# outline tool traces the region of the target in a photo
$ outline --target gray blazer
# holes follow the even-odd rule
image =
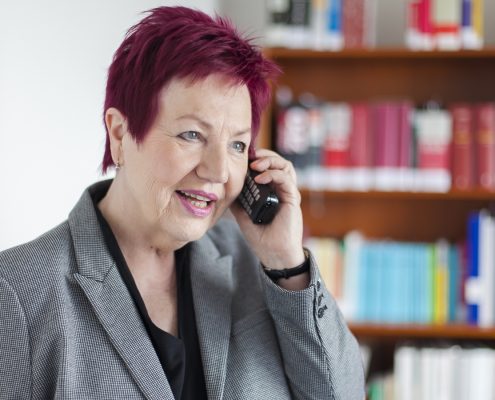
[[[86,190],[65,222],[31,242],[0,253],[0,399],[173,399],[173,394],[135,305],[104,242],[89,194]],[[322,284],[315,262],[311,259],[311,285],[303,291],[291,292],[278,287],[265,276],[258,261],[247,246],[234,221],[220,221],[200,240],[191,245],[191,277],[200,348],[209,399],[340,399],[351,400],[364,398],[364,380],[359,350],[332,297]]]

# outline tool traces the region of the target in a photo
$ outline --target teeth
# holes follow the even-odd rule
[[[203,196],[198,195],[190,193],[188,193],[183,191],[179,191],[186,196],[199,200],[203,202],[207,202],[210,201],[209,199]]]
[[[206,201],[197,201],[191,200],[193,201],[190,201],[193,206],[200,208],[206,208],[208,204],[207,203]]]

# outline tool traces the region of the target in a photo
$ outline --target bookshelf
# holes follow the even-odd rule
[[[413,51],[402,49],[352,49],[335,52],[278,48],[264,49],[265,54],[279,64],[284,71],[277,84],[290,87],[295,98],[308,91],[321,100],[339,102],[370,101],[385,99],[408,99],[417,105],[432,100],[448,105],[453,102],[482,102],[495,100],[495,48],[472,51]],[[454,242],[466,238],[468,213],[484,208],[493,210],[495,205],[495,192],[476,189],[467,191],[453,190],[446,193],[358,191],[312,191],[302,189],[302,204],[306,233],[312,236],[342,238],[351,230],[358,230],[368,237],[378,239],[392,238],[399,241],[422,242],[433,242],[441,238]],[[373,354],[378,353],[378,361],[374,359],[372,369],[390,368],[393,357],[393,345],[405,340],[429,341],[482,342],[495,347],[495,327],[487,328],[458,324],[443,325],[385,324],[361,324],[353,323],[349,326],[360,342],[370,344]],[[265,116],[258,145],[275,148],[274,121],[276,107],[275,102]]]

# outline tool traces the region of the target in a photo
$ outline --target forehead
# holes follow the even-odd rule
[[[239,124],[246,125],[251,123],[251,104],[249,92],[247,86],[242,84],[236,84],[230,79],[221,75],[215,74],[209,76],[204,79],[193,80],[186,78],[182,79],[174,78],[160,92],[158,98],[160,111],[159,112],[162,116],[174,118],[186,113],[188,114],[193,113],[209,120],[237,120]]]

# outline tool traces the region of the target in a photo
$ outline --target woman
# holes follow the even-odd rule
[[[116,178],[89,186],[65,222],[34,241],[0,253],[0,399],[9,399],[337,399],[360,399],[364,396],[363,375],[358,348],[331,296],[322,283],[314,260],[302,247],[302,218],[294,168],[271,150],[254,150],[254,140],[260,124],[260,113],[270,99],[268,81],[276,76],[279,70],[224,20],[182,7],[160,7],[131,29],[115,55],[109,70],[104,115],[107,137],[102,171],[116,167]],[[248,166],[258,172],[257,183],[273,185],[281,202],[279,212],[269,225],[254,225],[235,201],[242,187]],[[230,208],[236,220],[220,218]],[[282,269],[288,278],[279,278]]]

